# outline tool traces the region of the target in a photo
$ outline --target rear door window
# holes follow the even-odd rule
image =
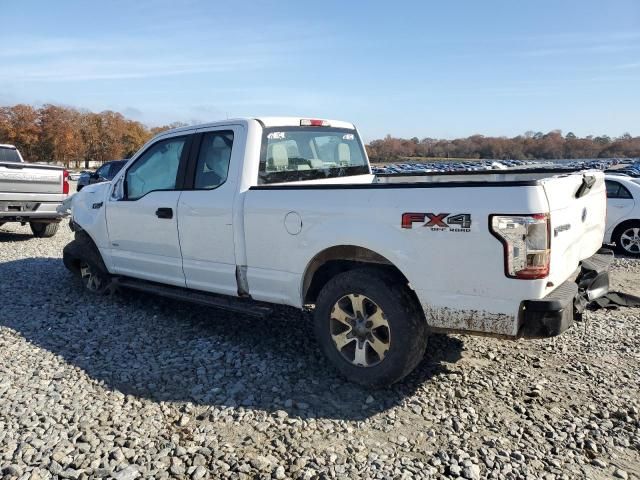
[[[16,149],[3,147],[0,147],[0,162],[7,162],[16,163],[20,162],[20,158]]]
[[[610,180],[606,180],[605,183],[606,184],[607,198],[624,199],[632,199],[632,195],[627,188],[618,182]]]
[[[213,189],[223,184],[227,179],[232,150],[234,135],[232,131],[217,131],[205,133],[202,138],[196,167],[194,189]]]

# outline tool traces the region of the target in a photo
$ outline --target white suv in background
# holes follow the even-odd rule
[[[605,239],[605,243],[615,243],[619,251],[624,254],[634,256],[640,256],[640,179],[623,175],[607,174],[605,179],[607,192],[607,213]]]

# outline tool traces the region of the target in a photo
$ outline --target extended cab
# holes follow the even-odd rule
[[[29,223],[33,234],[38,237],[50,237],[56,234],[62,215],[56,211],[69,193],[68,172],[62,167],[29,163],[25,162],[16,147],[12,145],[0,144],[0,225],[9,222]]]
[[[87,186],[72,198],[72,225],[77,238],[64,249],[65,265],[80,275],[87,289],[100,292],[114,285],[264,316],[272,303],[314,310],[314,327],[322,349],[346,377],[363,384],[379,386],[397,381],[411,371],[423,357],[430,331],[462,332],[511,338],[556,336],[570,326],[587,301],[607,292],[609,255],[597,253],[603,241],[606,204],[602,172],[562,172],[540,169],[373,176],[359,134],[352,124],[340,121],[293,118],[258,118],[226,121],[177,129],[161,134],[144,146],[111,182]]]

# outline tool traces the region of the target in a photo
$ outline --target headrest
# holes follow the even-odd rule
[[[210,171],[213,170],[217,170],[217,168],[221,162],[223,158],[223,151],[227,149],[224,148],[208,148],[205,159],[205,163],[207,167]]]
[[[289,168],[289,159],[287,150],[286,146],[282,143],[278,143],[273,145],[272,152],[273,165],[275,170],[283,170]]]
[[[340,143],[338,146],[338,161],[340,164],[347,163],[345,164],[350,164],[351,162],[349,145],[345,143]]]

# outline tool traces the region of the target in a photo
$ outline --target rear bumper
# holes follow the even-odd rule
[[[609,250],[601,249],[593,256],[583,261],[580,267],[580,271],[575,280],[569,280],[565,282],[544,298],[540,299],[522,301],[520,308],[520,324],[518,336],[525,338],[544,338],[556,336],[568,329],[575,321],[580,319],[586,305],[591,301],[607,294],[609,290],[609,270],[614,254]]]
[[[13,201],[9,202],[5,201],[0,201],[0,221],[5,222],[28,222],[32,220],[37,221],[60,221],[62,217],[57,211],[57,207],[61,205],[60,201],[52,202],[39,202]]]

